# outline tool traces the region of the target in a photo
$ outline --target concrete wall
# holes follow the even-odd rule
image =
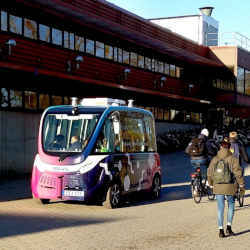
[[[34,157],[37,152],[37,139],[41,114],[28,113],[18,112],[0,111],[0,176],[10,176],[16,174],[31,173]]]

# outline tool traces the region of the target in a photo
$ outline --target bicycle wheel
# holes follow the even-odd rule
[[[238,200],[240,208],[241,207],[243,207],[244,201],[244,194],[242,197],[239,193],[238,196]]]
[[[212,189],[208,186],[207,185],[206,189],[209,201],[210,200],[214,200],[215,198],[215,194],[213,194],[213,189]]]
[[[200,203],[202,196],[201,188],[198,186],[200,185],[194,184],[191,186],[192,195],[195,202],[195,203],[199,204],[197,203]]]

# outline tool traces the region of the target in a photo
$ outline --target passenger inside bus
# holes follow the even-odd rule
[[[70,150],[75,151],[80,151],[81,149],[81,144],[79,140],[79,137],[77,136],[72,136],[71,139],[71,143]]]
[[[56,135],[54,140],[51,145],[51,148],[53,149],[60,150],[58,149],[63,149],[65,146],[65,139],[63,135],[61,134],[57,135]]]

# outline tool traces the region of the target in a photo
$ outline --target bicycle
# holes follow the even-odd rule
[[[241,195],[240,192],[240,188],[238,184],[237,193],[236,191],[235,197],[238,202],[240,207],[243,207],[244,201],[244,195]]]
[[[202,178],[201,171],[200,167],[196,167],[195,172],[191,173],[191,189],[193,200],[194,198],[195,203],[200,203],[202,196],[207,195],[209,200],[214,200],[215,198],[215,194],[214,196],[213,191],[206,183],[207,180]]]

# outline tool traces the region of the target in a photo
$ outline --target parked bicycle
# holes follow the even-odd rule
[[[202,196],[203,196],[207,195],[209,200],[213,200],[215,199],[215,195],[213,194],[213,190],[207,185],[206,184],[206,179],[202,178],[201,170],[200,167],[196,167],[195,172],[191,173],[191,188],[192,196],[195,202],[196,203],[200,203]]]

